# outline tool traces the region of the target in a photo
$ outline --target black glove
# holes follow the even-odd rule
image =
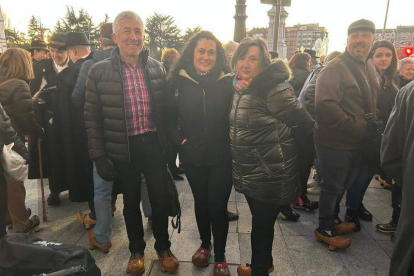
[[[118,176],[118,174],[111,163],[109,162],[107,158],[103,157],[101,157],[94,159],[94,160],[97,170],[98,175],[104,180],[107,181],[114,181],[116,176]]]

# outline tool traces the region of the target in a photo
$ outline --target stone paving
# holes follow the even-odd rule
[[[376,223],[384,223],[389,221],[391,216],[391,195],[389,191],[381,188],[377,181],[373,180],[365,196],[364,203],[365,207],[373,213],[374,218],[372,222],[362,222],[362,230],[358,233],[353,233],[349,235],[352,239],[352,246],[345,250],[330,252],[326,245],[320,244],[314,236],[313,232],[317,225],[318,212],[307,213],[299,210],[301,217],[298,222],[285,222],[279,217],[275,227],[275,236],[273,244],[273,254],[275,270],[271,275],[285,276],[298,275],[341,275],[388,275],[389,265],[393,246],[389,235],[376,232],[375,227]],[[213,266],[203,269],[196,269],[191,262],[191,256],[200,244],[193,208],[194,201],[188,182],[185,180],[176,182],[182,207],[182,230],[180,234],[170,227],[172,251],[180,261],[180,268],[176,275],[185,276],[212,275]],[[61,193],[62,204],[58,207],[47,207],[48,221],[41,224],[42,231],[37,234],[40,238],[51,241],[89,246],[87,231],[76,220],[76,212],[87,210],[87,203],[70,203],[67,193]],[[231,275],[235,276],[237,265],[241,263],[250,263],[251,254],[250,243],[251,217],[248,205],[243,195],[232,191],[229,203],[229,210],[240,214],[240,220],[230,223],[226,252],[227,261],[230,265]],[[126,275],[125,270],[129,257],[128,242],[124,220],[122,214],[122,196],[118,196],[117,210],[113,219],[112,247],[108,255],[95,250],[90,251],[102,271],[102,275]],[[154,239],[151,230],[145,221],[145,239],[147,243],[145,266],[147,272],[143,275],[164,275],[160,270],[154,248]],[[27,193],[27,207],[32,208],[33,214],[38,214],[41,218],[40,192],[36,181],[26,181]],[[345,210],[342,204],[341,217]],[[50,191],[46,188],[46,194]]]

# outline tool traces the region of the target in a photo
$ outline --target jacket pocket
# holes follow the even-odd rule
[[[255,151],[256,158],[258,159],[262,167],[265,169],[266,173],[271,174],[272,174],[272,171],[271,170],[267,164],[263,157],[258,151],[257,149],[253,150]]]

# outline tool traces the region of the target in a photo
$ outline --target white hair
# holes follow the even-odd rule
[[[402,59],[400,59],[398,64],[399,68],[400,69],[406,65],[407,64],[414,64],[414,58],[412,57],[407,57]]]
[[[119,22],[123,19],[127,18],[131,18],[141,23],[143,27],[144,30],[145,28],[145,27],[144,23],[141,18],[138,14],[132,11],[123,11],[117,15],[113,23],[112,29],[114,34],[118,34],[118,32],[120,28]]]

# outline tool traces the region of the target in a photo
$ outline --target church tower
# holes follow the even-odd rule
[[[246,37],[246,17],[247,19],[246,10],[246,0],[236,0],[236,13],[234,17],[235,21],[234,37],[234,41],[239,43],[242,39]]]
[[[1,10],[1,6],[0,8],[0,54],[7,50],[6,38],[5,33],[4,21]]]

